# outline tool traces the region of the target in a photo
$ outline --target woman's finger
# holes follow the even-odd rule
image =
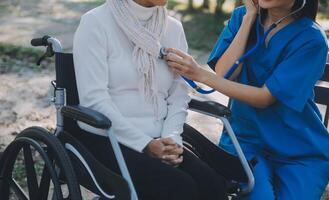
[[[183,154],[183,150],[180,148],[176,148],[169,153],[171,154],[178,155],[179,156]]]
[[[174,140],[173,139],[169,137],[170,138],[162,138],[159,140],[163,142],[163,144],[168,145],[175,145],[176,144]]]
[[[177,147],[176,148],[176,144],[172,145],[166,145],[164,148],[164,152],[170,152],[174,151]]]
[[[181,64],[184,64],[185,63],[183,58],[173,53],[169,53],[165,58],[165,59],[168,63],[169,61],[174,62]]]
[[[180,156],[183,152],[183,148],[182,148],[177,145],[175,145],[174,148],[167,150],[166,152],[171,155],[176,155]]]
[[[185,58],[189,57],[189,55],[182,51],[178,49],[172,48],[168,48],[167,51],[168,53],[172,53],[177,54],[177,55],[183,57],[181,58]]]
[[[178,165],[182,163],[183,161],[183,156],[178,157],[180,158],[170,161],[170,163],[173,165]]]
[[[186,74],[184,73],[188,72],[189,67],[188,69],[188,67],[175,62],[169,61],[168,60],[168,64],[172,69],[177,71],[181,74]]]
[[[169,161],[170,162],[178,159],[179,157],[179,155],[173,154],[169,154],[171,155],[166,155],[162,156],[162,159],[166,161]]]

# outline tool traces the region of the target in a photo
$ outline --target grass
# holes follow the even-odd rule
[[[5,5],[0,4],[0,17],[6,15],[8,12],[8,7],[9,6]],[[0,1],[1,3],[1,0]]]
[[[210,51],[213,47],[218,37],[224,26],[224,22],[230,17],[228,15],[224,15],[215,17],[214,13],[204,9],[199,8],[195,10],[191,11],[187,9],[187,5],[176,1],[169,1],[168,5],[168,9],[172,9],[175,10],[182,15],[181,21],[184,27],[187,40],[190,48],[206,51]]]
[[[6,5],[1,5],[0,3],[0,13],[2,13],[6,11],[7,7]]]
[[[27,176],[24,162],[23,151],[21,151],[18,155],[17,159],[16,159],[13,171],[13,177],[22,188],[26,188],[27,186]],[[35,150],[33,148],[32,150],[33,154],[32,155],[36,156],[34,159],[34,166],[38,181],[40,181],[40,177],[42,176],[42,172],[44,168],[45,163],[44,162],[41,158],[39,154],[35,154]]]
[[[43,69],[50,68],[50,62],[51,64],[50,59],[46,59],[40,66],[36,65],[37,60],[42,56],[44,52],[38,49],[33,48],[29,48],[12,45],[10,44],[0,43],[0,74],[11,72],[17,72],[21,70],[23,68],[28,68],[37,71],[39,71]]]
[[[317,16],[318,19],[325,20],[329,20],[329,13],[327,12],[328,13],[324,12],[319,12]]]
[[[224,26],[225,17],[221,17],[216,19],[212,14],[202,11],[196,11],[194,12],[189,12],[185,14],[182,21],[185,31],[187,40],[190,47],[191,48],[199,50],[203,50],[208,51],[212,49],[220,33]]]

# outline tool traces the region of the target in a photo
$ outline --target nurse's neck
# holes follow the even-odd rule
[[[290,14],[291,13],[291,9],[281,8],[271,8],[273,9],[268,9],[268,11],[266,21],[268,24],[272,24],[276,22],[286,16]],[[287,24],[294,20],[295,19],[291,16],[290,16],[281,23],[286,24]]]

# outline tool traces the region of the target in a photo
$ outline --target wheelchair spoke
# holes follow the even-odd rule
[[[22,131],[6,149],[1,159],[0,174],[0,200],[4,199],[35,200],[46,200],[50,199],[59,200],[68,199],[77,200],[81,200],[81,195],[79,186],[73,168],[70,163],[70,159],[66,153],[66,151],[59,140],[44,129],[37,127],[32,127]],[[67,187],[62,188],[61,184],[67,184]],[[61,176],[63,175],[63,181],[61,181]]]
[[[15,180],[11,178],[9,181],[10,186],[13,191],[14,191],[16,196],[21,200],[28,200],[27,194],[24,191]]]
[[[25,167],[26,171],[27,181],[28,186],[29,194],[30,199],[37,199],[38,187],[37,175],[35,170],[33,158],[31,149],[29,145],[25,145],[23,148],[24,156]]]
[[[50,175],[48,170],[46,166],[44,166],[40,183],[39,192],[39,199],[42,200],[46,200],[48,196],[49,192],[50,182]]]

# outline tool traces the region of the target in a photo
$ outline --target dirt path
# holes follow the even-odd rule
[[[34,126],[41,126],[45,128],[52,129],[54,124],[55,116],[54,110],[50,105],[50,99],[51,93],[49,89],[49,81],[53,79],[53,73],[49,71],[43,71],[39,73],[36,73],[29,69],[25,69],[18,73],[2,74],[0,76],[0,131],[0,144],[8,144],[18,132],[27,127]]]
[[[39,37],[47,34],[56,37],[62,41],[65,49],[71,49],[72,46],[73,34],[79,22],[81,14],[97,5],[97,3],[87,3],[91,1],[59,0],[21,0],[11,1],[6,0],[1,3],[2,7],[8,7],[2,11],[0,17],[0,42],[5,42],[25,46],[30,46],[30,40],[34,37]],[[18,6],[11,6],[16,5]]]
[[[30,43],[31,38],[42,36],[46,34],[56,37],[61,40],[65,50],[70,51],[72,47],[73,34],[79,22],[80,16],[85,12],[98,4],[94,1],[80,0],[0,0],[0,42],[10,43],[28,47]],[[45,70],[38,72],[28,69],[23,69],[16,73],[12,73],[0,74],[0,149],[10,142],[16,134],[25,128],[32,126],[39,126],[53,130],[55,123],[55,110],[50,101],[52,94],[52,89],[49,82],[54,79],[54,72],[51,70]],[[215,119],[194,113],[190,112],[187,121],[214,142],[218,141],[220,126]],[[191,50],[191,52],[197,59],[200,63],[205,63],[209,52]],[[205,97],[207,98],[227,105],[227,98],[219,93],[211,95]]]

